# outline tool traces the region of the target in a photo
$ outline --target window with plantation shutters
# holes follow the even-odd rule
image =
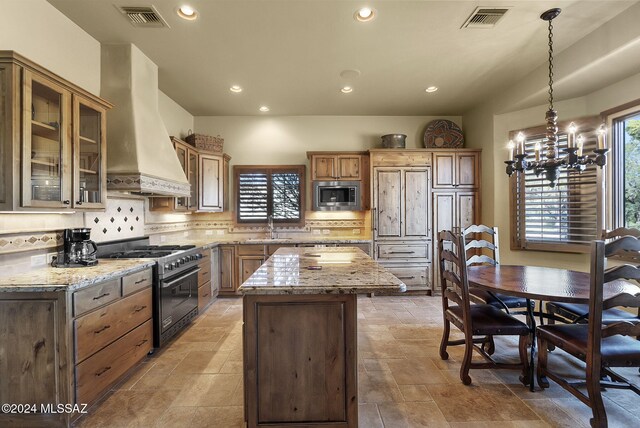
[[[271,217],[274,223],[283,224],[301,224],[304,219],[304,201],[305,165],[294,165],[292,166],[234,166],[236,205],[236,219],[238,223],[266,224]]]
[[[602,173],[599,167],[589,164],[583,171],[568,170],[562,167],[555,187],[551,187],[543,172],[538,177],[532,169],[522,174],[513,174],[511,178],[511,190],[512,248],[517,249],[569,252],[588,252],[590,242],[600,237],[602,229]],[[591,154],[597,143],[595,131],[602,121],[597,117],[574,121],[578,127],[578,133],[584,137],[583,154]],[[522,130],[526,137],[525,149],[528,163],[535,160],[534,146],[539,142],[542,147],[541,156],[545,156],[545,127]],[[568,121],[559,124],[558,146],[560,158],[564,156],[567,143]],[[518,131],[513,131],[509,138],[514,139]]]

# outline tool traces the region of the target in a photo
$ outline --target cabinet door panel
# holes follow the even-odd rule
[[[196,209],[198,208],[198,197],[199,193],[198,184],[198,151],[188,149],[188,159],[186,175],[191,186],[190,196],[186,205],[189,210]]]
[[[313,159],[314,180],[334,180],[337,178],[335,168],[335,156],[314,156]]]
[[[376,174],[375,205],[377,208],[375,212],[375,231],[376,237],[401,237],[401,217],[402,211],[401,207],[402,203],[402,174],[401,170],[377,170]]]
[[[435,173],[433,188],[451,187],[455,184],[454,179],[455,158],[455,154],[451,153],[439,153],[434,155]]]
[[[236,288],[234,267],[235,263],[235,251],[233,247],[228,247],[224,246],[220,248],[220,292],[235,292]]]
[[[200,155],[200,189],[199,210],[220,212],[223,211],[223,182],[222,178],[223,166],[223,162],[221,157],[205,155]]]
[[[23,92],[23,149],[22,158],[23,162],[22,205],[28,207],[66,208],[71,206],[71,109],[71,94],[60,86],[48,80],[37,76],[25,69]]]
[[[340,156],[337,158],[338,162],[338,175],[341,180],[361,180],[361,175],[360,171],[361,167],[361,160],[360,156]]]
[[[469,188],[473,188],[478,187],[478,155],[474,153],[470,154],[458,154],[456,158],[457,159],[456,172],[457,176],[456,181],[456,187]]]
[[[456,200],[457,216],[457,224],[462,229],[466,228],[478,221],[477,215],[478,209],[478,194],[475,192],[461,192],[456,194],[457,202]]]
[[[404,213],[403,228],[405,237],[415,237],[424,238],[431,235],[429,225],[431,217],[429,203],[430,194],[429,189],[429,181],[430,171],[427,169],[418,171],[408,170],[404,172]]]
[[[434,216],[435,222],[434,229],[436,234],[443,230],[452,230],[456,224],[455,209],[456,202],[454,193],[435,193],[433,201],[435,215]]]
[[[180,164],[183,171],[189,180],[188,171],[188,161],[189,163],[188,154],[188,148],[182,144],[174,141],[175,151]],[[187,210],[189,197],[179,197],[175,199],[175,211],[182,211]]]
[[[238,256],[238,271],[239,277],[238,286],[242,285],[264,262],[264,256]]]
[[[105,142],[106,124],[106,111],[96,103],[73,96],[73,120],[76,125],[73,130],[74,150],[74,184],[73,207],[78,208],[104,208],[106,201],[106,146]]]

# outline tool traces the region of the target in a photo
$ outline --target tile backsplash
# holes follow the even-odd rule
[[[140,199],[124,199],[108,198],[105,212],[87,212],[84,216],[85,227],[91,227],[91,238],[97,242],[101,242],[132,238],[144,236],[145,232],[145,223],[144,200]]]

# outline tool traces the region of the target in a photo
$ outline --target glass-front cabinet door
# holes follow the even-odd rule
[[[23,79],[23,145],[22,162],[23,172],[22,195],[22,205],[26,207],[39,207],[62,208],[71,206],[71,173],[72,169],[71,156],[71,117],[67,117],[70,111],[71,95],[69,91],[49,80],[38,76],[28,70],[24,70]]]
[[[73,102],[74,128],[73,132],[74,146],[74,165],[73,206],[79,208],[104,208],[106,199],[106,158],[105,153],[106,111],[98,104],[74,95]]]
[[[188,173],[188,148],[181,144],[176,142],[174,142],[176,153],[180,164],[186,176]],[[175,211],[183,211],[188,209],[189,199],[188,197],[177,197],[175,203]]]
[[[198,194],[198,152],[194,150],[188,149],[188,171],[186,175],[191,186],[190,192],[190,196],[188,202],[188,208],[191,210],[198,210],[198,204],[197,200]]]

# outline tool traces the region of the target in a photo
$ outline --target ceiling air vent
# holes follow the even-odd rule
[[[133,26],[155,28],[169,27],[165,20],[163,19],[154,6],[144,7],[130,7],[122,6],[118,8],[123,15],[128,19]]]
[[[493,28],[509,9],[505,8],[477,7],[461,28]]]

